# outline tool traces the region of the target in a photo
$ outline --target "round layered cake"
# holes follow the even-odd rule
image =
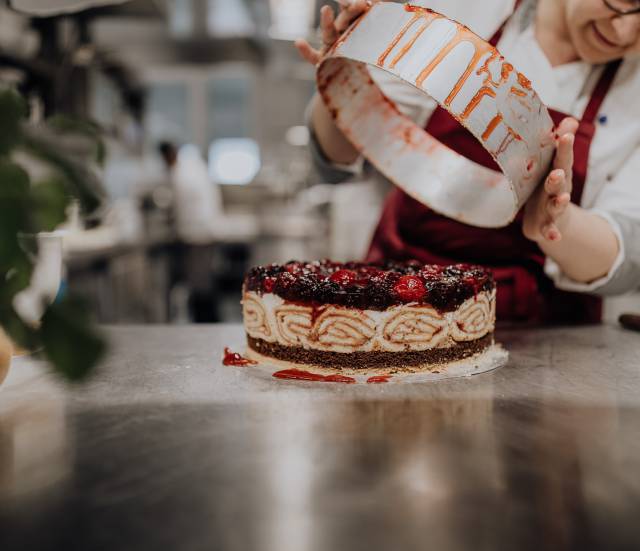
[[[243,313],[250,354],[259,359],[269,358],[305,366],[349,370],[379,369],[400,370],[432,369],[482,353],[493,345],[496,288],[491,272],[481,267],[466,265],[443,266],[425,265],[416,262],[372,264],[317,261],[312,263],[290,262],[286,264],[255,267],[245,277],[243,288]]]

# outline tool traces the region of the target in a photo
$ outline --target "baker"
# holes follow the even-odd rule
[[[492,266],[499,286],[497,307],[499,320],[538,323],[596,323],[602,319],[602,297],[630,292],[640,285],[640,42],[640,0],[489,0],[471,5],[463,0],[425,0],[418,2],[465,24],[492,43],[530,80],[557,124],[556,156],[551,171],[510,226],[499,229],[479,229],[441,216],[395,187],[388,196],[366,260],[371,261],[416,259],[425,263],[445,264],[469,262]],[[470,133],[426,95],[377,69],[372,75],[387,97],[435,138],[475,162],[498,171],[497,164]],[[359,153],[336,126],[318,94],[310,107],[309,123],[312,133],[312,150],[319,169],[327,181],[338,183],[373,167],[362,162]],[[337,14],[327,5],[321,11],[323,50],[314,50],[304,39],[295,43],[305,59],[314,65],[347,27],[371,4],[365,0],[340,0],[341,8]]]

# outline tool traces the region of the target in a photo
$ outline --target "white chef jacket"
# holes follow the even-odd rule
[[[582,207],[599,215],[609,222],[620,243],[620,252],[610,272],[604,277],[587,285],[571,280],[552,259],[546,259],[545,271],[559,289],[603,295],[618,294],[634,290],[640,285],[640,57],[625,60],[598,116],[598,126],[591,150],[588,175],[581,203]],[[535,39],[533,20],[536,1],[525,1],[508,23],[498,45],[501,53],[532,81],[534,88],[547,106],[581,119],[603,67],[580,61],[553,68]],[[424,0],[413,2],[436,10],[465,24],[475,32],[488,40],[514,10],[515,0],[486,0],[471,4],[466,0]],[[435,102],[413,87],[402,83],[382,70],[372,69],[372,76],[387,96],[391,98],[405,114],[424,127],[437,106]],[[316,141],[312,139],[312,151],[321,172],[329,181],[339,181],[362,171],[363,160],[347,166],[328,162],[323,156]]]
[[[222,209],[220,192],[217,186],[211,181],[206,164],[198,152],[190,148],[180,150],[177,161],[171,172],[174,196],[174,207],[177,233],[185,243],[194,244],[208,244],[214,241],[216,220],[220,217]]]

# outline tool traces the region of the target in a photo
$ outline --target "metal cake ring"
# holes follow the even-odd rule
[[[510,223],[537,186],[546,177],[555,152],[554,124],[547,110],[525,76],[519,72],[492,46],[463,25],[427,8],[379,1],[350,27],[326,54],[317,69],[318,90],[336,123],[354,145],[376,168],[407,193],[437,212],[462,222],[479,227],[501,227]],[[386,98],[370,76],[367,66],[379,67],[417,88],[435,100],[469,130],[496,161],[503,173],[497,172],[469,160],[445,146],[399,112],[395,104]]]

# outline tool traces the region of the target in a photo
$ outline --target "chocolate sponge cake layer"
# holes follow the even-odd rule
[[[393,352],[380,351],[344,353],[306,349],[302,347],[286,346],[276,343],[270,343],[247,335],[249,348],[260,354],[280,360],[294,363],[333,369],[384,369],[424,367],[426,365],[438,366],[465,359],[484,351],[493,344],[493,332],[478,340],[458,343],[448,348],[437,348],[421,351]]]

